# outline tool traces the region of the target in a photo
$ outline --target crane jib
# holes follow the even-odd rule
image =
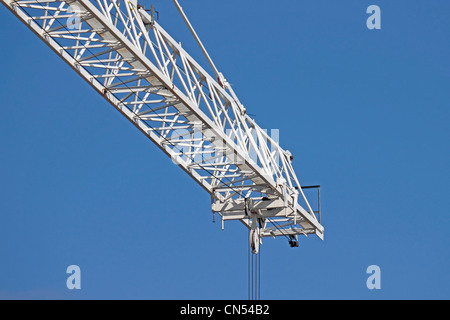
[[[218,213],[223,221],[240,220],[252,233],[253,248],[256,252],[262,238],[285,236],[294,244],[293,236],[315,234],[322,239],[324,230],[316,214],[321,212],[313,210],[294,172],[291,154],[280,147],[277,139],[261,128],[251,118],[208,55],[215,76],[208,74],[154,19],[154,8],[150,13],[135,1],[111,0],[97,1],[81,0],[67,1],[47,0],[43,2],[35,0],[14,1],[10,0],[0,0],[13,13],[113,106],[210,194],[213,213]]]

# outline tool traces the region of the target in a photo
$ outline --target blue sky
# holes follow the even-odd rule
[[[424,1],[347,0],[269,1],[184,1],[180,1],[219,69],[225,74],[247,109],[263,128],[280,130],[280,144],[295,155],[294,167],[302,185],[321,184],[325,242],[314,237],[300,238],[300,248],[291,249],[284,238],[264,240],[261,256],[261,299],[450,299],[449,250],[449,159],[450,81],[449,2],[444,0]],[[0,298],[125,299],[247,299],[247,231],[238,223],[228,223],[221,232],[220,223],[212,224],[209,195],[109,105],[12,14],[1,5],[0,91],[2,112],[0,132]],[[201,55],[171,1],[154,0],[163,27],[206,67]],[[66,289],[66,267],[73,264],[81,266],[81,291]],[[366,8],[373,3],[381,7],[382,30],[368,30]],[[366,289],[366,267],[377,264],[381,269],[381,290]]]

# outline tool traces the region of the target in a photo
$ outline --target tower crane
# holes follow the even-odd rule
[[[320,220],[320,212],[313,210],[295,173],[292,165],[293,155],[279,146],[277,139],[264,130],[252,119],[223,75],[216,67],[177,1],[173,1],[200,47],[215,75],[210,74],[195,60],[158,23],[154,7],[147,9],[135,0],[0,0],[3,4],[106,100],[178,165],[210,195],[212,212],[219,215],[223,226],[226,221],[239,220],[249,231],[249,245],[253,254],[258,254],[263,237],[287,237],[291,246],[298,246],[297,237],[303,235],[315,235],[323,240],[324,230]]]

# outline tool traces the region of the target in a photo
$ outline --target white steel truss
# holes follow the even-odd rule
[[[134,0],[0,0],[12,12],[112,105],[163,151],[211,195],[212,211],[219,214],[223,220],[240,220],[251,230],[256,253],[262,237],[290,236],[315,234],[322,240],[324,230],[306,197],[292,167],[290,153],[279,146],[277,141],[255,123],[227,84],[209,74],[155,21],[154,17]]]

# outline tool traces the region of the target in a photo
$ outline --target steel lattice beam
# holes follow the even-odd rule
[[[242,105],[189,55],[136,1],[112,0],[39,1],[31,0],[18,1],[0,0],[10,10],[65,61],[102,96],[185,171],[211,195],[213,212],[219,213],[223,220],[240,220],[250,229],[252,219],[260,219],[265,222],[261,229],[261,236],[299,235],[314,234],[323,239],[323,229],[304,194],[291,164],[290,154],[281,148],[275,140],[251,119]],[[275,228],[269,221],[289,221],[280,228]]]

